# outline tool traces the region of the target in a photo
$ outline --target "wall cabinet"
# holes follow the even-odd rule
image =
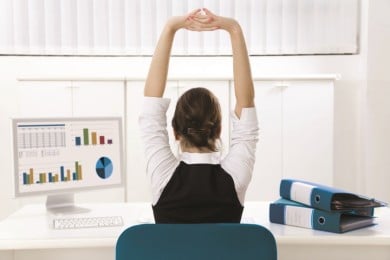
[[[73,116],[123,116],[124,112],[124,83],[120,81],[29,81],[24,81],[19,86],[19,115],[22,117],[35,117],[56,116],[60,117]]]
[[[33,82],[21,82],[18,88],[18,101],[19,107],[18,115],[21,117],[32,117],[69,116],[73,116],[73,108],[72,103],[73,89],[70,82],[45,82],[35,81]]]

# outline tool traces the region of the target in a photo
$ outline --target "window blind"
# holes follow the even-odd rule
[[[0,0],[0,54],[15,55],[152,55],[160,32],[168,18],[173,15],[183,15],[196,8],[205,7],[220,15],[233,17],[239,21],[245,34],[249,53],[253,55],[288,55],[311,54],[353,54],[358,52],[359,0],[200,0]],[[231,55],[229,35],[222,31],[198,33],[180,30],[176,36],[172,53],[176,55]]]

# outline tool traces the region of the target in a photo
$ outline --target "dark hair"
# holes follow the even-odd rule
[[[212,151],[217,151],[216,140],[219,139],[221,130],[221,109],[218,100],[207,88],[193,88],[185,92],[178,100],[172,122],[172,126],[176,133],[182,137],[181,142],[186,146],[204,147]]]

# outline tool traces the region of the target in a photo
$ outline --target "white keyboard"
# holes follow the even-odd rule
[[[87,217],[74,217],[54,218],[53,221],[53,228],[56,229],[69,229],[88,228],[111,227],[118,226],[122,226],[123,224],[123,218],[120,216],[91,216]]]

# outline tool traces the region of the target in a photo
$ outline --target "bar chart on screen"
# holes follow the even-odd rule
[[[78,181],[83,179],[82,170],[82,166],[77,160],[72,167],[65,167],[64,165],[58,164],[61,166],[55,167],[47,167],[49,166],[42,167],[23,169],[21,169],[22,174],[22,178],[21,180],[23,185],[42,184],[49,183],[53,183],[73,181]],[[66,164],[69,165],[69,163]]]
[[[95,126],[90,127],[86,127],[82,125],[72,125],[73,129],[72,130],[72,141],[75,146],[101,145],[112,145],[113,143],[112,133],[113,129],[109,124],[100,124]]]

